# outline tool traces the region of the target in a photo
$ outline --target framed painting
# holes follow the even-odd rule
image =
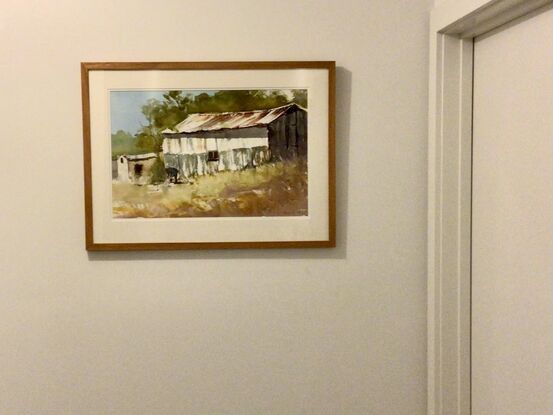
[[[327,61],[304,61],[300,62],[119,62],[81,63],[84,151],[86,249],[91,250],[122,250],[335,247],[335,63]]]

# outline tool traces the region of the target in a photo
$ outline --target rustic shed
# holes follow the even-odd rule
[[[156,161],[158,155],[154,153],[145,153],[147,154],[129,155],[122,155],[117,158],[117,181],[142,185],[150,183],[152,168]]]
[[[172,129],[163,131],[163,150],[165,166],[170,178],[175,181],[189,178],[193,176],[213,173],[218,171],[229,170],[233,171],[256,166],[270,160],[280,160],[298,157],[307,157],[307,111],[295,103],[271,109],[239,112],[207,113],[192,114]]]

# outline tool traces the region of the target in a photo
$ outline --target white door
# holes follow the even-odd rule
[[[474,63],[473,176],[472,287],[472,415],[553,415],[553,9],[547,8],[475,39]]]

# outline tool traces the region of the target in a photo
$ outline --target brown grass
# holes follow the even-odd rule
[[[212,175],[197,177],[193,183],[172,185],[165,184],[159,185],[140,186],[124,183],[113,182],[112,188],[113,202],[113,218],[157,218],[180,217],[232,217],[255,216],[307,216],[307,168],[303,161],[270,163],[255,168],[234,172],[222,172]]]

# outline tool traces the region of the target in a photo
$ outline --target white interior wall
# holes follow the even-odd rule
[[[0,178],[2,186],[0,262],[0,413],[5,414],[295,414],[425,414],[426,378],[426,194],[427,25],[430,0],[286,1],[257,0],[149,1],[2,0],[0,18],[0,119],[3,150],[0,154]],[[308,60],[337,60],[337,180],[338,248],[331,250],[304,250],[104,253],[85,253],[79,61]]]

